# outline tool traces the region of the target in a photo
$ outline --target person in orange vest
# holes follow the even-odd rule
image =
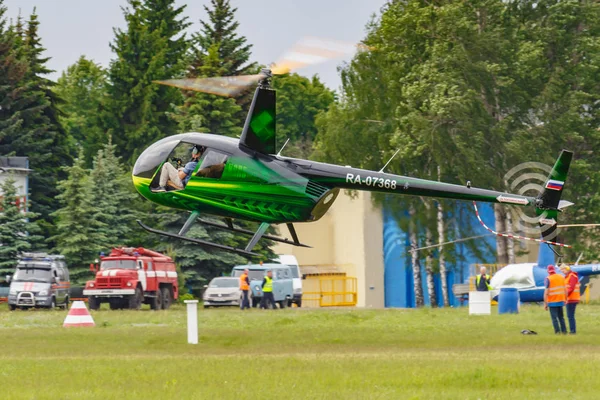
[[[570,334],[576,334],[576,326],[575,313],[576,307],[580,300],[580,284],[578,274],[574,271],[567,265],[563,264],[561,267],[561,270],[565,276],[565,281],[567,292],[567,296],[566,307],[567,317],[569,325]]]
[[[557,274],[554,265],[548,265],[547,270],[549,275],[545,280],[544,303],[546,310],[550,309],[550,314],[555,333],[556,334],[566,334],[566,327],[564,318],[563,307],[567,298],[567,294],[565,282],[565,278],[561,275]]]
[[[240,305],[241,310],[243,310],[247,308],[249,309],[250,308],[249,297],[249,290],[250,286],[249,285],[250,283],[248,275],[249,271],[248,269],[245,269],[243,273],[240,277],[239,285],[240,289],[242,292],[242,301]]]

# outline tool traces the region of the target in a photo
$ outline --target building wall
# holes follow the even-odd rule
[[[309,223],[294,224],[301,242],[313,246],[313,248],[304,248],[283,244],[277,244],[274,249],[277,254],[291,254],[296,256],[301,267],[306,266],[321,268],[325,271],[330,271],[334,269],[358,280],[358,299],[357,306],[362,307],[384,307],[383,260],[383,220],[381,211],[372,205],[370,192],[358,192],[354,197],[342,191],[334,204],[326,214],[318,221]],[[285,227],[281,227],[281,235],[289,237]]]
[[[17,190],[18,201],[23,205],[27,204],[27,198],[29,189],[28,185],[29,163],[27,157],[10,157],[0,156],[0,185],[4,184],[10,177],[15,181],[15,186]],[[0,196],[2,196],[2,192],[0,188]]]
[[[10,178],[15,179],[15,184],[17,191],[19,197],[27,197],[27,175],[22,173],[8,173],[0,173],[0,185],[3,185],[6,180]],[[2,193],[1,188],[0,190],[0,196]]]

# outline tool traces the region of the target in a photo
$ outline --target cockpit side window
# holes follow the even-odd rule
[[[226,154],[212,150],[208,150],[204,156],[202,162],[195,175],[199,177],[207,178],[220,179],[223,173],[228,157]]]

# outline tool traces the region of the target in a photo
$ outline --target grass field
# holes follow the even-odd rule
[[[186,315],[183,306],[162,312],[140,311],[100,311],[93,313],[97,326],[93,328],[62,328],[65,311],[26,311],[8,312],[3,304],[0,313],[0,399],[9,399],[434,399],[588,399],[600,397],[600,382],[597,369],[600,364],[600,306],[583,305],[578,308],[579,335],[575,336],[554,336],[548,313],[538,306],[524,306],[519,315],[468,316],[467,308],[429,310],[295,309],[242,312],[236,309],[199,310],[200,344],[186,344]],[[538,331],[538,336],[524,336],[519,332],[525,328]]]

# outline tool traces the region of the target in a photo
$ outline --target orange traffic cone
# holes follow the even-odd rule
[[[63,327],[91,327],[95,326],[93,319],[86,307],[85,303],[82,301],[74,301],[65,320],[64,319]]]

